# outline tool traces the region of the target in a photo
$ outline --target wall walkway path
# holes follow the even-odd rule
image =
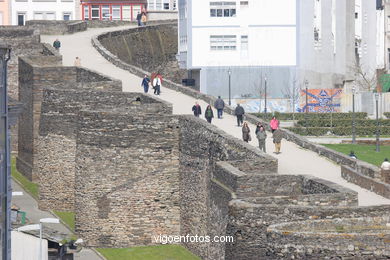
[[[270,132],[269,132],[266,146],[267,152],[279,160],[279,174],[306,174],[311,175],[331,181],[351,189],[357,191],[359,195],[359,205],[364,206],[373,205],[390,204],[390,200],[382,197],[370,191],[363,189],[356,185],[349,183],[342,178],[340,166],[318,154],[302,148],[291,142],[282,141],[282,153],[277,155],[272,153],[274,151]],[[72,66],[76,56],[81,57],[81,65],[90,69],[95,70],[117,79],[122,80],[124,91],[135,92],[142,92],[141,82],[141,78],[134,75],[113,65],[99,54],[91,44],[91,38],[105,32],[126,29],[131,27],[128,26],[124,27],[96,28],[70,35],[59,35],[41,36],[41,40],[51,44],[57,37],[61,42],[61,52],[65,66]],[[191,109],[196,100],[191,97],[178,92],[167,89],[162,86],[162,93],[160,98],[173,104],[173,110],[174,114],[191,114]],[[236,126],[236,117],[225,114],[223,120],[214,119],[212,123],[233,136],[241,139],[242,134],[240,128]],[[255,125],[250,124],[252,135],[252,145],[257,146],[257,140],[254,134]],[[200,101],[203,111],[206,106],[205,102]]]

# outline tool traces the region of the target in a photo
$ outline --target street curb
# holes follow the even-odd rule
[[[23,191],[29,194],[34,200],[38,202],[38,198],[34,197],[36,196],[34,195],[30,192],[24,188],[23,184],[17,180],[17,179],[12,176],[12,173],[11,175],[12,181],[13,181],[18,184],[18,185],[22,187]]]
[[[99,252],[94,248],[88,248],[95,252],[98,256],[100,258],[103,260],[106,260],[106,258]]]

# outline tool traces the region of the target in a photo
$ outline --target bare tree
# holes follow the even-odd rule
[[[351,68],[355,75],[355,82],[357,87],[362,90],[371,91],[377,87],[378,81],[377,77],[376,70],[365,69],[361,63],[360,63],[356,60],[354,64]]]
[[[282,90],[282,94],[287,98],[288,98],[290,103],[293,115],[293,121],[295,121],[295,107],[296,105],[299,101],[300,94],[302,87],[302,85],[297,78],[297,75],[295,74],[292,79],[292,81],[290,85],[287,81],[284,85],[285,85],[283,89]]]

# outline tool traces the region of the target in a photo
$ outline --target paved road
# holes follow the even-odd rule
[[[319,156],[315,153],[301,148],[293,143],[285,141],[282,142],[282,153],[278,155],[273,154],[273,145],[272,141],[269,137],[266,144],[267,151],[279,160],[279,174],[308,174],[332,181],[356,191],[359,193],[359,205],[371,205],[390,204],[390,200],[364,189],[356,185],[349,183],[342,179],[339,166],[326,158]],[[113,28],[97,28],[71,35],[45,36],[41,37],[42,41],[51,44],[57,38],[61,41],[62,45],[60,52],[63,56],[64,65],[69,66],[73,65],[74,60],[76,56],[81,57],[81,65],[87,68],[95,70],[117,79],[122,80],[124,91],[133,92],[142,92],[141,82],[141,78],[117,67],[106,60],[94,49],[91,43],[91,37],[107,31],[113,31],[130,27],[117,27]],[[191,114],[191,106],[197,101],[193,98],[172,90],[166,89],[162,85],[162,94],[160,98],[173,104],[173,114]],[[242,138],[241,128],[237,127],[235,117],[225,114],[223,120],[214,119],[212,123],[235,137]],[[257,141],[252,131],[252,145],[257,146]],[[206,103],[201,101],[200,104],[204,110]],[[253,132],[255,128],[255,125],[250,125]]]
[[[22,187],[13,181],[12,186],[13,191],[23,191],[23,196],[13,196],[12,203],[18,206],[20,210],[26,212],[26,216],[28,219],[28,224],[37,224],[41,218],[55,218],[55,216],[48,212],[38,209],[38,204],[36,200],[21,188]],[[44,224],[43,228],[49,228],[58,232],[56,236],[61,240],[64,238],[71,238],[72,233],[67,227],[62,224]],[[75,260],[102,260],[92,249],[83,248],[80,252],[75,254]]]

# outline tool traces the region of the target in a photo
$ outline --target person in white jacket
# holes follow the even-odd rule
[[[161,89],[161,76],[157,75],[153,80],[153,82],[154,94],[159,95],[160,95]]]
[[[388,159],[386,158],[385,158],[383,163],[381,165],[381,173],[383,180],[385,183],[389,183],[390,185],[390,163]]]

